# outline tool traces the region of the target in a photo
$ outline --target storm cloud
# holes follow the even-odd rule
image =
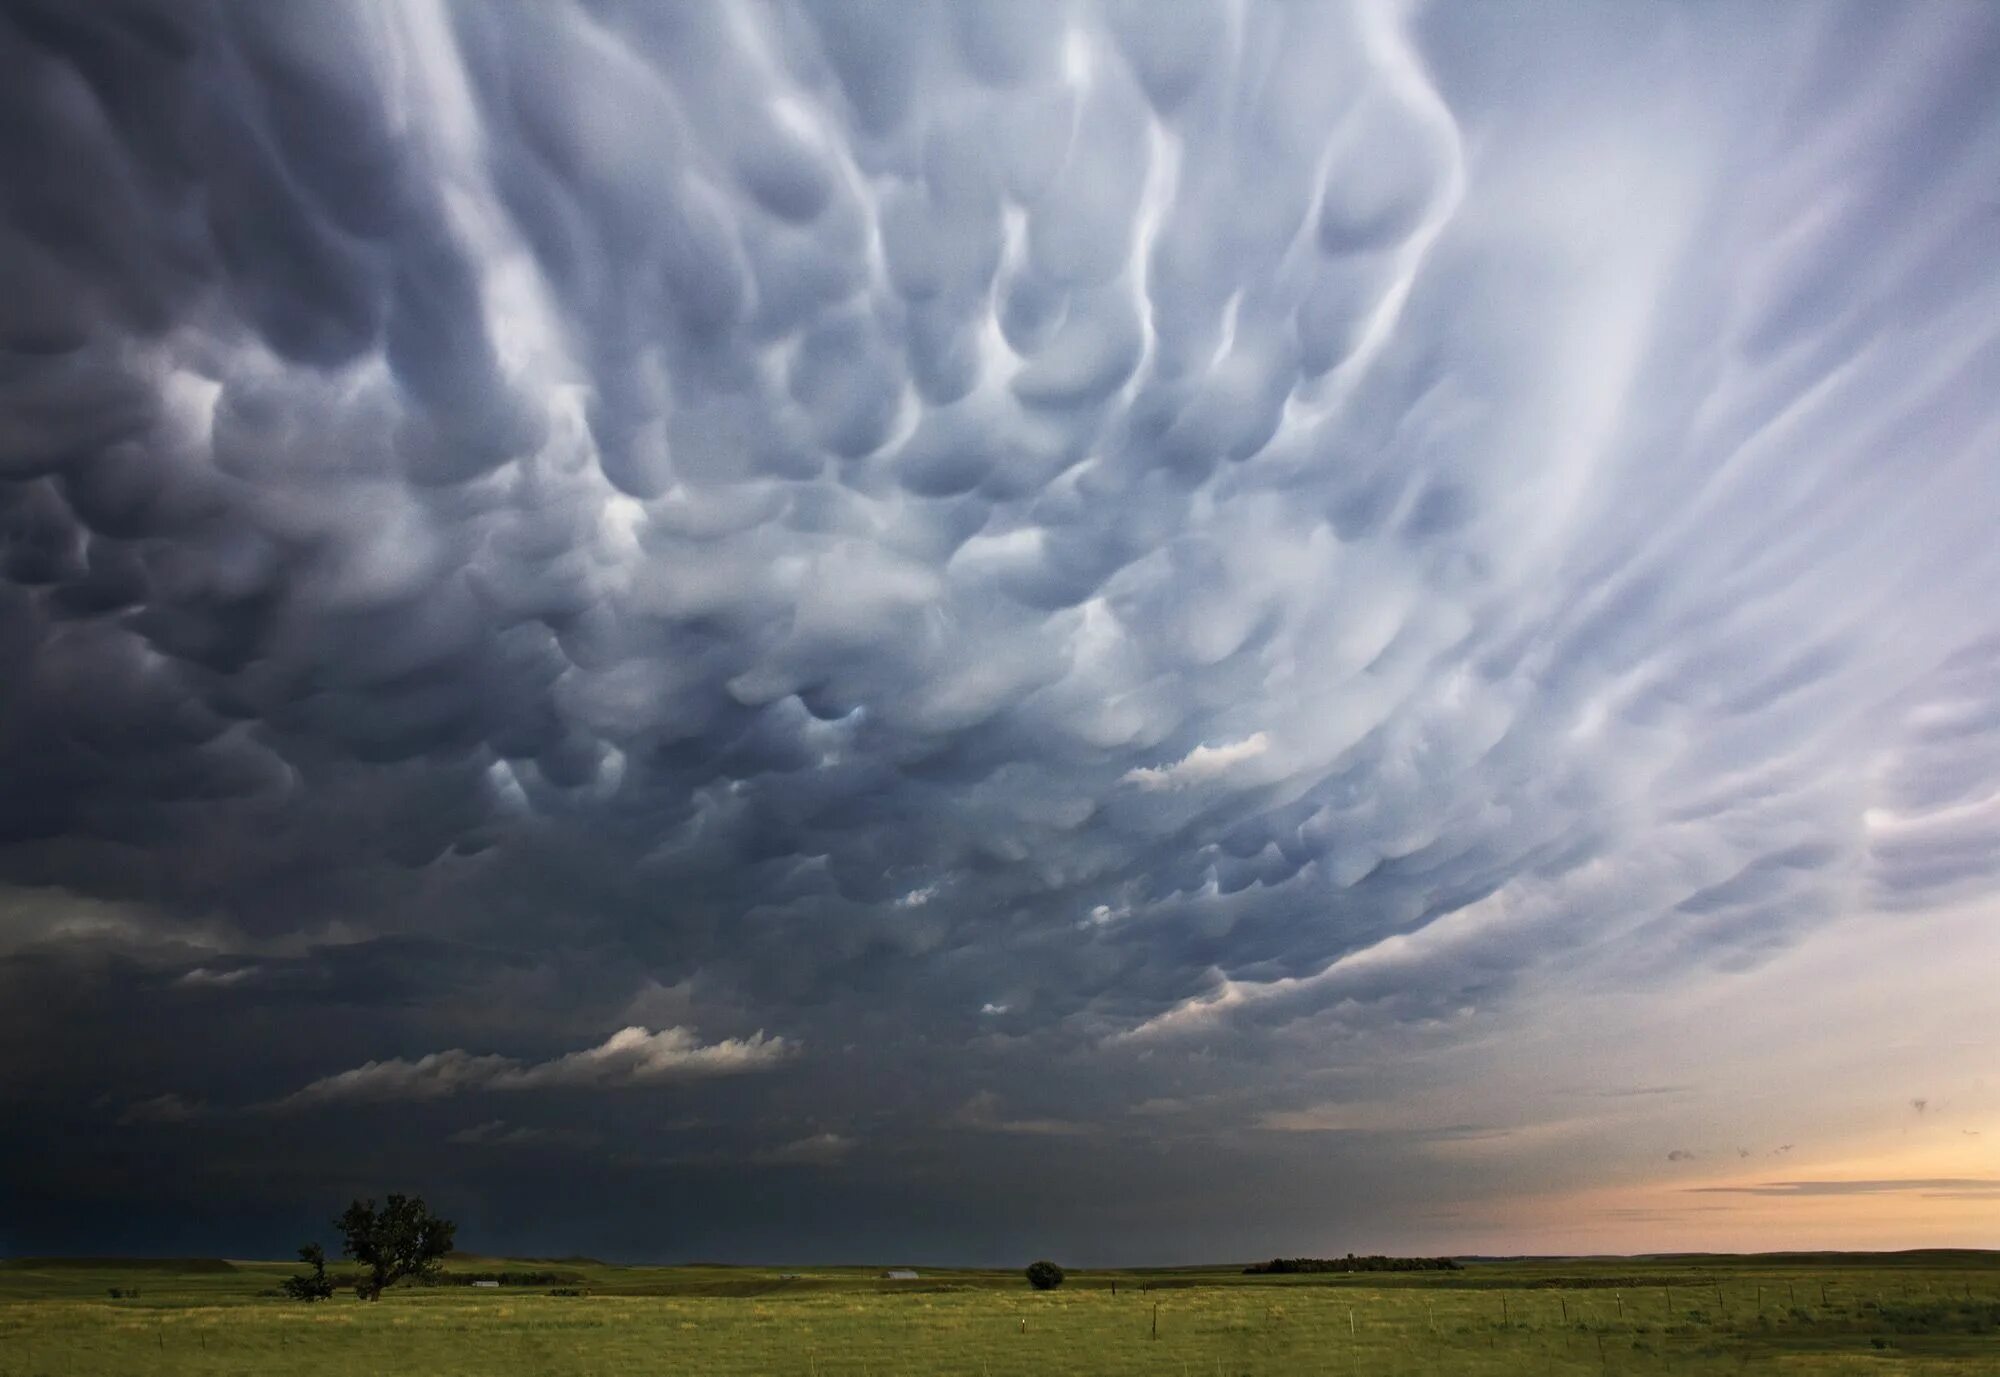
[[[1550,989],[1610,994],[1731,981],[1858,924],[1924,923],[2000,880],[2000,271],[1998,21],[1980,7],[1542,8],[1255,4],[70,4],[8,0],[0,24],[0,1003],[0,1092],[41,1113],[180,1135],[218,1110],[478,1100],[422,1131],[493,1136],[489,1091],[540,1089],[580,1098],[543,1142],[845,1170],[857,1145],[935,1167],[973,1139],[1041,1132],[1109,1165],[1153,1124],[1287,1171],[1258,1120],[1355,1099],[1448,1096],[1431,1062],[1532,1018]],[[671,1150],[601,1095],[639,1085],[689,1120]],[[756,1190],[743,1179],[711,1196],[718,1254]],[[14,1130],[4,1156],[16,1183],[47,1172],[45,1142]],[[378,1164],[446,1183],[451,1170],[418,1153]],[[849,1238],[837,1211],[815,1217],[812,1248]],[[1683,1071],[1631,1063],[1605,1084]]]

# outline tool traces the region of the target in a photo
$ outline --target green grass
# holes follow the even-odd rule
[[[1478,1263],[1449,1274],[1246,1276],[1225,1268],[1075,1273],[1060,1292],[1033,1294],[1015,1272],[927,1270],[917,1282],[882,1282],[875,1268],[616,1267],[582,1260],[454,1259],[451,1270],[570,1272],[586,1295],[550,1296],[545,1289],[398,1288],[372,1306],[345,1295],[310,1307],[271,1295],[288,1264],[25,1259],[0,1264],[0,1377],[419,1373],[469,1377],[557,1374],[801,1374],[805,1377],[1027,1377],[1031,1374],[1411,1374],[1810,1372],[1893,1374],[2000,1373],[2000,1254],[1958,1253],[1873,1256],[1691,1257]]]

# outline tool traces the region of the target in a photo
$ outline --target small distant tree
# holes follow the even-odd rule
[[[290,1298],[306,1302],[312,1302],[330,1298],[334,1290],[333,1281],[326,1275],[326,1260],[323,1247],[317,1243],[309,1243],[298,1249],[300,1260],[312,1268],[309,1273],[295,1274],[285,1279],[283,1286],[284,1293]]]
[[[1060,1287],[1065,1279],[1065,1272],[1058,1264],[1046,1259],[1032,1262],[1025,1270],[1026,1277],[1032,1287],[1039,1291],[1047,1291]]]
[[[343,1236],[343,1253],[367,1269],[357,1283],[357,1293],[366,1300],[378,1300],[383,1289],[407,1277],[425,1278],[434,1274],[443,1258],[454,1246],[455,1224],[430,1214],[422,1198],[391,1194],[378,1212],[374,1200],[356,1201],[333,1223]]]

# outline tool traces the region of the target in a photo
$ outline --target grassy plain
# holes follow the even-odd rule
[[[1936,1252],[1886,1255],[1813,1255],[1475,1262],[1451,1274],[1247,1276],[1226,1268],[1074,1273],[1060,1292],[1034,1294],[1015,1272],[923,1270],[919,1281],[882,1281],[879,1268],[619,1267],[593,1262],[453,1259],[451,1271],[562,1272],[533,1286],[396,1288],[372,1306],[345,1294],[309,1307],[271,1294],[291,1265],[258,1262],[0,1261],[0,1377],[229,1377],[408,1373],[452,1377],[782,1374],[803,1377],[1045,1377],[1049,1374],[1164,1374],[1169,1377],[1269,1374],[1761,1373],[2000,1374],[2000,1253]]]

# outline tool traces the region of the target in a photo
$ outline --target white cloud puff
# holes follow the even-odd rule
[[[1217,745],[1199,745],[1178,760],[1162,766],[1134,768],[1125,774],[1125,781],[1150,790],[1195,784],[1219,778],[1227,774],[1236,766],[1264,755],[1270,746],[1268,733],[1259,731],[1241,740]]]
[[[792,1055],[797,1046],[781,1037],[766,1037],[761,1030],[746,1038],[704,1044],[688,1027],[672,1027],[655,1032],[636,1025],[619,1030],[599,1045],[540,1062],[525,1062],[500,1055],[476,1055],[456,1048],[415,1058],[373,1061],[314,1081],[276,1103],[279,1108],[299,1108],[351,1101],[434,1099],[474,1091],[605,1088],[740,1074],[766,1069]]]

